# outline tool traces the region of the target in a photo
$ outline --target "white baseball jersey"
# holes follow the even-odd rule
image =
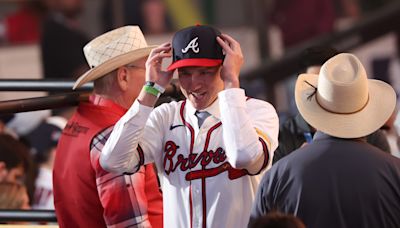
[[[47,168],[40,167],[39,170],[38,176],[35,183],[35,189],[33,206],[31,206],[35,209],[41,209],[54,210],[54,201],[52,181],[52,170]]]
[[[164,104],[154,109],[141,105],[136,101],[116,125],[101,154],[100,163],[106,170],[122,172],[134,172],[140,164],[154,162],[161,174],[164,206],[164,227],[235,227],[242,228],[247,226],[251,208],[261,175],[267,166],[271,165],[273,153],[277,146],[279,126],[276,111],[269,103],[255,99],[246,99],[243,89],[229,89],[219,93],[218,100],[206,109],[211,115],[204,122],[199,129],[194,109],[189,100]]]

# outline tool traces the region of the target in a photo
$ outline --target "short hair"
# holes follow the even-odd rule
[[[17,183],[9,182],[0,182],[0,209],[21,209],[23,205],[24,201],[24,197],[27,196],[27,190],[25,186],[21,184]]]
[[[117,82],[117,70],[119,69],[116,69],[109,73],[108,73],[102,77],[98,78],[99,79],[94,80],[94,92],[98,94],[107,94],[111,92],[112,92],[113,85]]]
[[[15,168],[21,165],[24,167],[25,171],[27,171],[30,165],[29,162],[29,149],[21,142],[11,136],[7,134],[2,133],[1,135],[0,133],[0,161],[4,162],[8,170]]]
[[[315,46],[305,49],[301,55],[301,63],[302,67],[306,68],[312,66],[320,66],[324,64],[327,60],[340,53],[338,50],[332,47],[328,46]]]
[[[293,215],[289,214],[285,214],[280,212],[275,211],[267,214],[255,220],[251,227],[252,228],[305,228],[305,226],[303,222],[298,218]]]

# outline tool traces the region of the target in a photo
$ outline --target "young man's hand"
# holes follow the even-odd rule
[[[171,80],[173,75],[173,71],[164,71],[161,69],[163,58],[167,58],[172,56],[171,51],[171,43],[167,42],[153,49],[149,55],[149,56],[146,62],[146,81],[150,81],[156,83],[164,88],[169,84]]]
[[[157,47],[152,50],[146,62],[146,82],[153,82],[165,89],[171,80],[173,75],[173,71],[163,71],[161,68],[163,59],[166,58],[171,57],[171,43],[165,43]],[[156,103],[158,99],[158,96],[151,94],[147,92],[144,86],[137,99],[141,104],[149,107],[153,107]]]
[[[225,58],[222,66],[221,73],[221,79],[224,81],[225,89],[232,88],[239,88],[240,85],[239,80],[239,76],[241,67],[244,61],[243,56],[240,45],[238,42],[228,35],[222,33],[217,39],[217,41],[221,46],[225,52]]]

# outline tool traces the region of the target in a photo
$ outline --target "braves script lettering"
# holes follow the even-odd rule
[[[225,151],[219,147],[214,151],[212,150],[204,151],[200,153],[195,153],[189,154],[187,158],[181,154],[176,154],[178,147],[173,141],[168,141],[165,145],[164,168],[167,175],[172,172],[173,172],[179,167],[181,171],[185,171],[191,169],[195,167],[200,163],[202,167],[205,167],[212,162],[218,164],[224,162],[226,159]],[[174,161],[175,156],[177,160]]]
[[[186,53],[190,50],[188,49],[193,49],[191,50],[195,53],[199,53],[199,47],[198,47],[199,45],[197,41],[198,39],[198,37],[195,37],[195,38],[191,40],[187,46],[183,49],[182,48],[182,53]]]

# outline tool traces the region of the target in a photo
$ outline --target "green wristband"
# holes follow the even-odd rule
[[[156,89],[153,87],[149,85],[145,85],[144,88],[144,90],[148,93],[153,95],[157,97],[159,97],[161,93]]]

